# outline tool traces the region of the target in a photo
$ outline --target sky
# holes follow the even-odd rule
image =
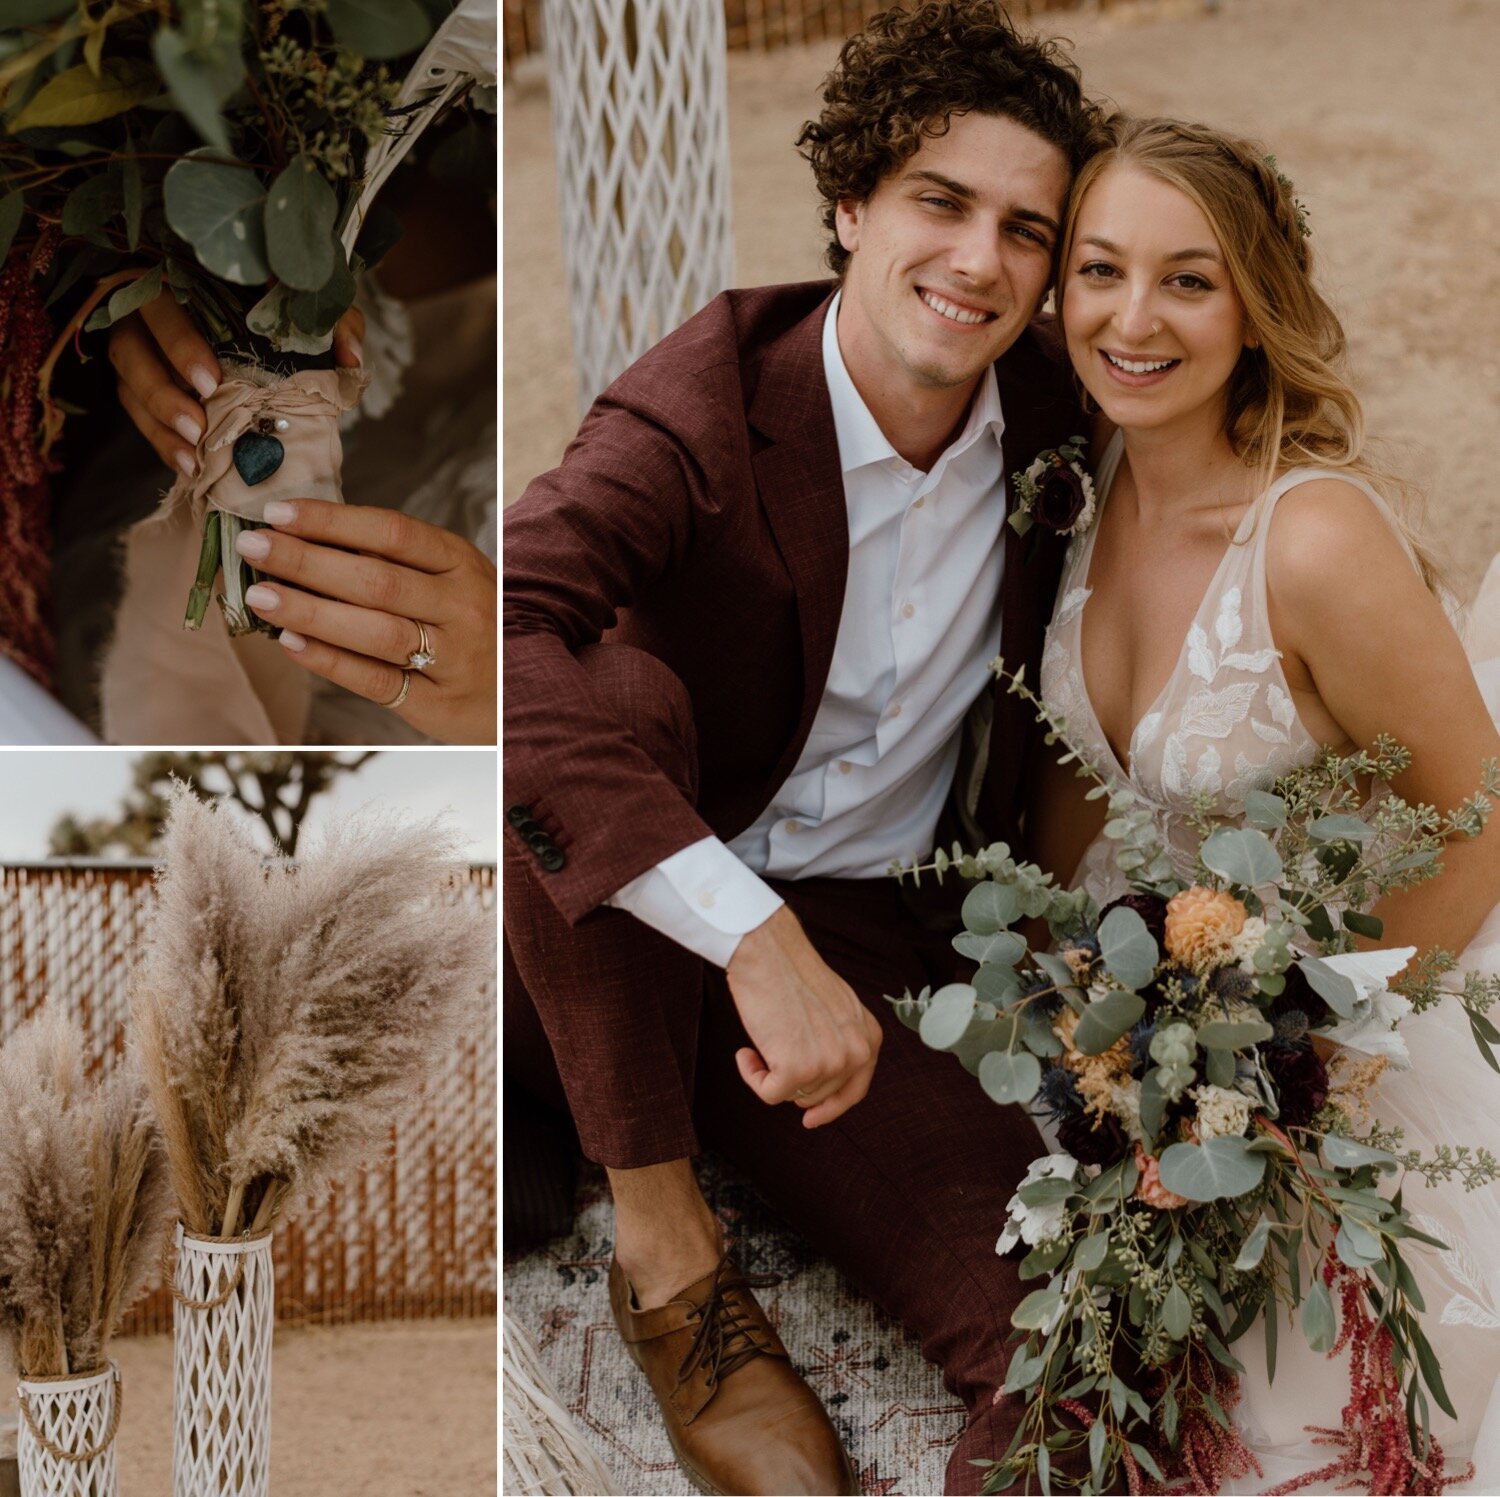
[[[326,817],[347,814],[374,801],[422,817],[448,814],[467,839],[467,855],[472,861],[491,862],[497,858],[497,757],[494,750],[411,750],[385,750],[353,773],[340,778],[333,789],[316,800],[305,824],[310,830]],[[114,814],[129,786],[134,750],[86,749],[0,750],[0,861],[35,861],[47,857],[49,828],[66,811],[82,818]]]

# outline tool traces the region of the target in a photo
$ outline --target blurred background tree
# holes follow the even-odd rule
[[[134,764],[132,788],[123,799],[118,816],[81,821],[70,813],[59,818],[49,833],[49,855],[63,857],[143,857],[153,855],[166,818],[170,780],[182,779],[205,796],[233,801],[263,825],[284,854],[294,856],[304,819],[317,796],[374,757],[375,753],[217,751],[213,752],[159,752],[140,755]]]

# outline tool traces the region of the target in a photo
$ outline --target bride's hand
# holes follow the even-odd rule
[[[282,581],[256,583],[245,599],[258,616],[283,630],[279,641],[292,659],[314,673],[377,703],[392,703],[401,691],[405,664],[422,642],[422,625],[434,660],[424,671],[409,669],[410,686],[404,701],[392,710],[416,729],[440,741],[493,744],[496,740],[497,575],[495,566],[471,543],[441,528],[389,509],[303,499],[268,503],[264,513],[271,528],[242,532],[237,549],[260,571]]]
[[[108,354],[117,375],[117,395],[124,410],[164,463],[191,478],[196,470],[196,447],[206,427],[202,400],[213,394],[223,375],[212,349],[172,294],[164,293],[110,328]],[[365,323],[362,313],[351,307],[335,325],[333,346],[337,367],[357,367],[361,361]]]

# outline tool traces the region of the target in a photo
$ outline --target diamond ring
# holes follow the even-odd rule
[[[377,704],[386,709],[394,710],[400,707],[406,699],[410,689],[412,674],[411,670],[402,670],[402,682],[398,693],[389,701]]]
[[[416,620],[412,620],[419,632],[419,647],[408,656],[408,667],[419,672],[436,663],[436,656],[432,649],[425,625]]]

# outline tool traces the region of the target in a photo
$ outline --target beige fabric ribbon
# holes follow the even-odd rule
[[[355,406],[369,378],[362,369],[300,371],[284,378],[250,366],[227,365],[220,387],[205,400],[206,430],[197,447],[198,471],[194,478],[178,478],[154,519],[165,520],[186,504],[199,517],[207,505],[259,523],[268,502],[279,499],[314,498],[343,502],[341,482],[342,450],[338,426],[339,415]],[[263,420],[285,419],[288,427],[271,433],[283,446],[283,460],[274,473],[252,487],[244,483],[233,461],[234,443]]]

